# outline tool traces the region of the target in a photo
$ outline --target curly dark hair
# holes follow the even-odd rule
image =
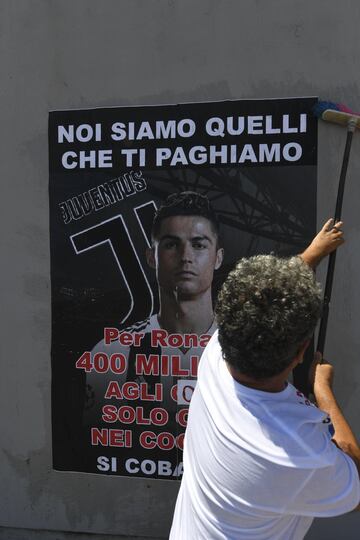
[[[167,217],[183,215],[198,216],[204,217],[210,221],[213,232],[219,238],[219,223],[215,212],[211,205],[209,200],[206,196],[193,191],[184,191],[170,194],[163,203],[157,210],[154,217],[151,234],[153,239],[157,237],[160,229],[161,223]]]
[[[215,312],[219,330],[219,340],[225,360],[240,372],[256,379],[264,379],[282,372],[292,361],[303,343],[312,336],[318,319],[321,313],[321,296],[320,285],[316,282],[313,272],[300,257],[280,258],[270,255],[260,255],[245,259],[241,259],[227,277],[219,294]]]

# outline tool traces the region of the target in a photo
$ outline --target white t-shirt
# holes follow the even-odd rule
[[[290,384],[282,391],[277,393],[263,392],[246,387],[235,381],[228,370],[215,332],[204,352],[200,364],[197,386],[191,402],[184,452],[184,473],[178,497],[169,540],[301,540],[308,531],[314,516],[335,516],[349,511],[358,505],[360,496],[359,479],[354,462],[331,442],[328,428],[329,422],[327,414],[317,408]]]

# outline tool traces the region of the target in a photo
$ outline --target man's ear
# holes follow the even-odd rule
[[[298,352],[295,358],[297,360],[296,364],[301,364],[303,361],[303,357],[310,343],[310,340],[306,340],[299,348]]]
[[[216,256],[215,267],[216,271],[222,264],[224,256],[224,250],[223,248],[219,248],[217,251]]]
[[[150,267],[155,269],[156,268],[155,253],[155,248],[153,247],[146,249],[146,258],[147,262]]]

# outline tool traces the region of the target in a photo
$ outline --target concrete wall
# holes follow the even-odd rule
[[[0,2],[1,128],[1,282],[1,392],[0,539],[12,540],[79,538],[76,532],[166,538],[178,483],[55,472],[51,468],[50,373],[50,324],[47,117],[48,110],[103,106],[172,103],[190,101],[318,95],[360,109],[359,80],[360,43],[358,29],[360,6],[359,0],[320,0],[311,3],[303,0],[8,0]],[[356,432],[360,435],[360,418],[358,412],[360,375],[359,346],[360,286],[357,272],[360,267],[359,160],[360,140],[358,136],[354,142],[344,206],[344,215],[347,243],[339,253],[326,352],[337,368],[336,387],[340,401]],[[332,214],[345,131],[333,125],[321,123],[319,131],[319,172],[318,213],[319,223]],[[331,520],[318,520],[309,534],[308,539],[358,538],[359,516],[355,514]]]

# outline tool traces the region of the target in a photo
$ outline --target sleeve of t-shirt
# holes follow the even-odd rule
[[[287,512],[292,514],[317,517],[329,517],[344,514],[354,509],[360,503],[360,487],[358,471],[353,460],[343,452],[337,449],[336,458],[331,466],[316,469],[310,472],[307,478],[295,496],[291,499],[287,508]]]

